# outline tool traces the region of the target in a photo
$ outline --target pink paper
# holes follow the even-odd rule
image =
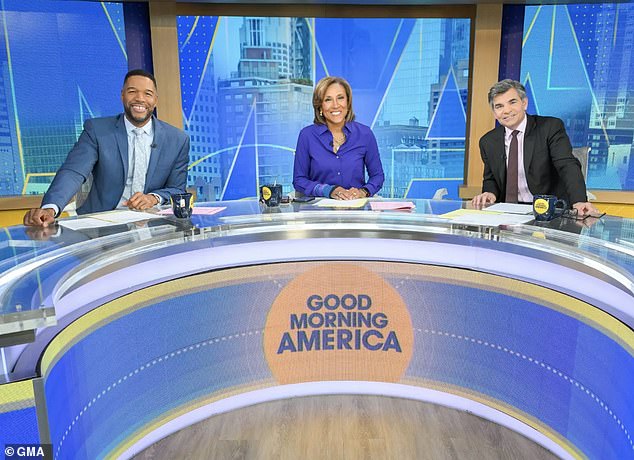
[[[410,210],[416,207],[413,202],[400,202],[378,201],[371,201],[370,203],[371,209],[375,211],[394,210]]]
[[[222,211],[227,207],[198,207],[194,206],[192,214],[195,215],[212,215]],[[172,215],[173,213],[172,208],[162,210],[157,214],[164,215]]]

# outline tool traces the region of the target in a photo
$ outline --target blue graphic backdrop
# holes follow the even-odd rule
[[[32,1],[4,0],[1,5],[0,66],[0,195],[44,193],[53,175],[78,137],[85,119],[100,116],[112,115],[121,111],[120,92],[123,77],[127,70],[127,60],[122,5],[118,3],[104,3],[76,1]]]
[[[376,135],[386,175],[386,181],[380,195],[394,197],[431,197],[437,188],[447,188],[450,196],[455,197],[463,176],[470,27],[470,19],[385,19],[214,17],[180,16],[178,20],[181,81],[185,128],[193,140],[188,183],[196,186],[199,200],[233,199],[256,196],[260,183],[281,183],[286,193],[291,191],[294,148],[299,131],[313,120],[312,93],[314,83],[326,75],[342,76],[351,83],[357,120],[372,127]]]
[[[587,183],[590,189],[634,190],[634,164],[630,161],[634,140],[634,44],[631,37],[634,32],[634,5],[625,3],[540,6],[526,6],[522,50],[521,81],[529,86],[529,113],[557,116],[563,119],[574,146],[590,146]]]
[[[178,18],[184,117],[194,145],[189,180],[206,199],[253,196],[260,182],[279,181],[290,191],[293,150],[298,129],[311,122],[310,92],[313,82],[325,74],[342,75],[352,82],[359,120],[374,127],[386,172],[383,196],[428,196],[438,184],[447,186],[451,197],[461,180],[464,161],[464,137],[456,94],[466,107],[470,21],[466,19],[359,19],[235,18],[199,16]],[[0,195],[43,192],[79,134],[83,119],[120,112],[118,93],[127,64],[122,4],[66,1],[26,2],[7,0],[1,6],[3,29],[0,51]],[[587,180],[590,188],[634,190],[634,166],[630,161],[634,135],[632,32],[634,25],[634,4],[585,4],[525,7],[521,80],[529,86],[529,112],[563,117],[574,146],[591,146]],[[248,46],[245,23],[259,20],[259,36],[272,38],[260,49],[268,49],[268,56],[243,55]],[[451,74],[455,79],[455,95],[441,94],[453,85]],[[250,129],[245,123],[253,108]],[[244,87],[235,86],[242,78]]]
[[[572,298],[548,294],[544,288],[491,275],[452,269],[438,272],[438,267],[394,263],[362,264],[384,277],[400,293],[411,316],[414,338],[412,358],[400,384],[474,396],[485,404],[523,420],[581,458],[619,459],[632,458],[634,447],[630,434],[634,423],[631,388],[634,384],[634,365],[631,330],[619,326],[617,321]],[[157,427],[179,414],[236,393],[277,385],[265,357],[264,341],[271,305],[287,284],[314,263],[287,263],[286,272],[276,271],[276,284],[263,275],[271,265],[214,272],[170,282],[168,289],[156,285],[105,305],[77,320],[75,333],[61,333],[43,357],[43,375],[51,438],[56,458],[98,458],[117,455],[117,449],[126,449],[143,431]],[[76,333],[78,339],[65,342]]]

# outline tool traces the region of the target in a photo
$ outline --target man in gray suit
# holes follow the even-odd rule
[[[482,193],[472,198],[472,204],[477,207],[503,201],[514,203],[520,202],[531,203],[534,195],[549,194],[565,199],[577,211],[579,216],[599,213],[587,200],[586,188],[579,161],[572,154],[572,147],[562,122],[559,118],[527,115],[528,100],[524,86],[517,81],[505,79],[492,86],[488,95],[488,100],[499,126],[485,134],[480,140],[479,146],[484,165]]]
[[[144,70],[132,70],[125,75],[121,97],[125,113],[112,117],[98,118],[87,120],[79,139],[58,171],[43,199],[41,207],[29,210],[24,217],[24,226],[45,226],[51,224],[92,173],[92,186],[84,203],[77,208],[77,214],[83,214],[111,210],[121,206],[136,210],[143,210],[168,201],[171,194],[185,192],[189,154],[189,138],[183,131],[157,119],[153,114],[158,98],[155,77]]]

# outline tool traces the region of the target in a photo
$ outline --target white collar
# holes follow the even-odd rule
[[[150,121],[140,128],[143,132],[151,137],[153,137],[153,118],[151,118]],[[138,128],[130,122],[124,114],[124,121],[126,129],[128,135],[132,135],[133,134],[133,130]]]
[[[526,132],[527,120],[527,115],[526,112],[524,118],[522,121],[515,130],[516,130],[523,134]],[[506,138],[510,138],[514,130],[505,127],[505,134]]]

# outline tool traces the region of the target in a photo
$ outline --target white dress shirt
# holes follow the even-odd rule
[[[142,131],[140,140],[141,152],[135,152],[135,134],[133,130],[137,128],[124,116],[124,121],[127,133],[128,149],[128,171],[122,196],[118,205],[119,207],[123,206],[123,202],[129,199],[137,191],[143,192],[143,190],[132,190],[132,184],[134,172],[135,156],[141,154],[141,171],[142,177],[146,176],[148,166],[154,137],[153,122],[151,121],[140,128]],[[151,194],[159,200],[158,205],[163,201],[159,195]]]
[[[525,115],[523,120],[516,129],[519,133],[517,134],[518,148],[518,202],[523,203],[532,203],[533,197],[528,187],[524,165],[524,139],[527,123],[527,117]],[[513,130],[505,127],[505,155],[507,167],[508,165],[509,153]]]

